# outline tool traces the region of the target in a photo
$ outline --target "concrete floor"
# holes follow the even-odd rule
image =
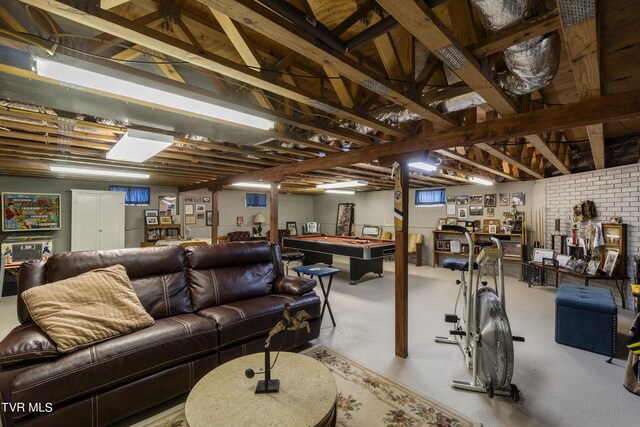
[[[513,381],[522,391],[521,401],[515,404],[507,397],[488,398],[483,394],[453,390],[449,385],[451,379],[469,380],[459,347],[433,342],[434,335],[446,335],[450,325],[443,322],[443,314],[451,312],[457,291],[455,281],[459,275],[444,269],[409,265],[409,356],[405,359],[394,356],[394,262],[385,262],[385,277],[379,279],[370,273],[356,286],[348,286],[348,258],[336,257],[335,266],[344,270],[334,278],[330,299],[337,325],[334,329],[326,313],[320,337],[314,344],[323,344],[356,360],[369,368],[423,393],[488,426],[635,426],[640,412],[640,399],[623,388],[622,379],[627,353],[624,349],[624,342],[634,315],[632,310],[618,310],[618,357],[610,364],[604,363],[607,357],[554,343],[554,301],[556,289],[552,287],[527,288],[526,284],[507,277],[507,309],[513,334],[525,336],[526,343],[515,343],[515,364]],[[0,302],[0,336],[4,336],[17,322],[15,311],[16,297],[4,297]],[[133,420],[120,425],[133,424]]]

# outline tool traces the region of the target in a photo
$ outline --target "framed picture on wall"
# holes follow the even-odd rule
[[[484,206],[487,207],[496,207],[496,194],[485,194],[484,197]]]
[[[202,199],[203,203],[209,203],[211,202],[211,198],[209,197],[203,197]]]
[[[193,215],[185,215],[185,224],[188,225],[192,225],[197,223],[197,221],[196,216],[192,214]]]
[[[483,214],[483,207],[480,205],[473,205],[469,206],[469,215],[472,216],[482,216]]]
[[[495,215],[495,208],[487,208],[486,211],[486,216],[490,218],[494,217]]]
[[[242,227],[240,226],[244,226],[244,220],[243,216],[237,216],[236,220],[237,226]]]
[[[512,202],[517,206],[521,206],[525,205],[525,193],[521,192],[519,193],[513,193],[512,196]]]
[[[158,210],[144,210],[144,216],[147,217],[158,217],[159,215],[159,214]]]
[[[185,204],[185,215],[193,215],[194,213],[194,205],[192,204]]]
[[[177,196],[158,196],[158,207],[159,215],[176,215],[177,213],[176,204]]]
[[[458,218],[464,219],[468,218],[468,208],[466,207],[459,207],[458,210]]]
[[[146,216],[145,219],[145,225],[149,226],[150,225],[158,225],[158,217],[156,216]]]
[[[203,204],[196,204],[196,210],[195,208],[196,213],[204,213],[206,210],[206,206]]]
[[[206,226],[212,226],[213,224],[213,218],[212,211],[206,211]]]
[[[482,195],[470,195],[469,198],[469,204],[474,205],[482,204],[483,200],[483,199]]]
[[[461,196],[456,196],[456,204],[459,205],[468,205],[469,197],[468,195],[459,195]]]
[[[500,193],[499,196],[499,206],[510,206],[510,193]]]

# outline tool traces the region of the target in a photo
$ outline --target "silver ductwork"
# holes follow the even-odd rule
[[[497,76],[497,84],[510,95],[524,95],[544,87],[550,83],[556,75],[559,64],[560,40],[556,32],[543,36],[539,36],[503,50],[505,63],[509,71],[501,73]],[[543,8],[543,2],[539,0],[471,0],[472,5],[476,7],[481,17],[482,24],[489,33],[493,33],[518,23],[530,15],[539,13]]]

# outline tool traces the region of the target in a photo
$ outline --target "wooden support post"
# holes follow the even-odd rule
[[[211,244],[216,244],[218,237],[219,216],[218,205],[218,201],[219,191],[211,191],[212,215],[211,238]]]
[[[408,234],[409,212],[408,200],[409,186],[409,170],[408,166],[405,162],[396,169],[394,196],[394,227],[396,236],[395,243],[395,354],[400,357],[406,358],[408,355]]]
[[[278,243],[278,200],[278,182],[271,182],[270,199],[270,214],[269,218],[270,227],[269,240],[274,243]]]

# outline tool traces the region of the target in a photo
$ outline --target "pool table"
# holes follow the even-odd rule
[[[369,272],[376,273],[381,278],[383,270],[383,257],[395,254],[395,241],[347,236],[303,235],[305,236],[287,237],[283,239],[283,247],[297,249],[305,254],[304,264],[307,265],[321,262],[332,266],[334,254],[350,257],[350,284],[355,285],[357,280]]]

